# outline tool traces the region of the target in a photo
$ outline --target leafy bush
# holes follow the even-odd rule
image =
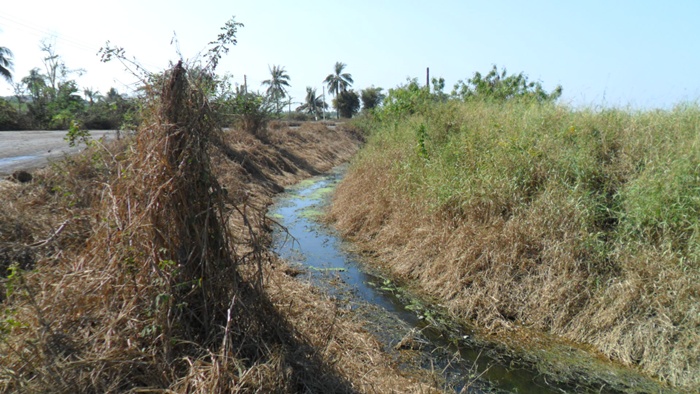
[[[362,90],[360,96],[362,102],[362,106],[363,110],[371,110],[381,105],[383,101],[386,97],[386,95],[382,93],[383,88],[377,87],[371,87]]]
[[[223,122],[256,135],[260,135],[264,130],[274,111],[274,103],[265,96],[257,93],[239,91],[234,96],[219,103],[219,107],[218,111],[223,114]]]
[[[82,126],[79,121],[71,120],[69,128],[67,133],[64,138],[68,143],[70,147],[74,147],[79,145],[80,143],[84,143],[85,145],[89,145],[91,140],[91,136],[89,131]]]
[[[334,107],[338,110],[340,117],[347,118],[351,118],[360,108],[360,100],[358,94],[352,90],[347,91],[342,91],[334,98],[333,103]]]
[[[22,129],[22,122],[21,117],[16,110],[10,103],[5,100],[0,98],[0,131],[11,130],[18,130]]]
[[[453,96],[460,98],[465,101],[476,99],[502,101],[513,99],[529,99],[541,102],[552,102],[558,99],[562,93],[562,88],[559,84],[552,92],[546,92],[543,88],[540,82],[534,82],[528,81],[528,77],[522,73],[508,76],[505,67],[500,73],[495,65],[484,77],[480,72],[475,72],[473,77],[467,80],[467,82],[459,81],[454,87]]]
[[[384,101],[384,104],[380,113],[383,118],[399,118],[414,114],[425,109],[430,101],[430,93],[425,89],[420,87],[416,79],[407,80],[407,83],[396,88],[390,89],[388,94]]]

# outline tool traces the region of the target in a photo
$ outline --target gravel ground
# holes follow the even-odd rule
[[[84,144],[71,148],[64,139],[67,131],[49,131],[31,130],[29,131],[0,131],[0,176],[6,176],[17,170],[29,170],[43,167],[52,159],[59,159],[66,154],[74,154],[85,148]],[[104,136],[108,140],[116,137],[116,131],[102,130],[90,131],[93,140]]]

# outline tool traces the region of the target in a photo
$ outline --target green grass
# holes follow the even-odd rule
[[[425,290],[441,298],[459,316],[472,318],[489,327],[496,319],[515,321],[595,346],[603,353],[626,364],[634,364],[665,381],[684,387],[700,388],[700,348],[697,344],[700,295],[700,104],[681,104],[670,110],[574,109],[562,105],[519,102],[450,102],[430,103],[402,112],[391,107],[356,123],[368,133],[368,142],[336,193],[339,208],[334,213],[341,231],[376,251],[393,251],[383,256],[398,274],[420,281]]]
[[[496,216],[506,220],[526,209],[540,197],[556,192],[557,201],[551,202],[551,214],[556,215],[558,205],[575,205],[583,231],[606,244],[607,251],[630,244],[652,245],[696,264],[700,254],[700,108],[696,105],[683,105],[668,111],[637,112],[619,109],[595,110],[573,110],[562,106],[515,103],[449,103],[433,107],[424,115],[417,115],[400,121],[375,124],[365,156],[372,155],[372,161],[388,156],[386,151],[396,151],[400,158],[393,166],[395,173],[394,189],[404,191],[416,201],[435,211],[447,209],[461,215]]]

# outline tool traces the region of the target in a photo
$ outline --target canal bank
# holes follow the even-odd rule
[[[600,359],[581,348],[554,338],[516,330],[510,338],[483,334],[466,323],[452,321],[441,306],[373,266],[370,258],[352,253],[352,245],[343,242],[335,231],[320,220],[336,185],[343,176],[343,169],[339,168],[328,175],[301,182],[278,197],[268,213],[280,226],[273,233],[273,250],[300,270],[304,278],[336,300],[338,304],[366,319],[365,327],[382,343],[383,349],[405,368],[424,368],[439,373],[447,388],[459,392],[465,388],[473,392],[514,392],[525,393],[572,392],[665,392],[666,388],[632,370]]]

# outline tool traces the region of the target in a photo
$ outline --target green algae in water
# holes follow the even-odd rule
[[[324,215],[325,212],[321,209],[316,208],[318,207],[308,207],[300,212],[298,216],[298,217],[308,219],[316,219]]]
[[[297,190],[301,190],[309,188],[315,184],[316,183],[322,180],[321,178],[309,178],[311,179],[306,179],[298,183],[291,188],[292,189]]]
[[[333,193],[335,189],[335,185],[324,187],[315,190],[315,191],[308,196],[306,197],[309,199],[316,200],[320,200]]]
[[[335,267],[321,268],[310,266],[308,268],[315,271],[320,272],[344,272],[348,269],[341,267]]]

